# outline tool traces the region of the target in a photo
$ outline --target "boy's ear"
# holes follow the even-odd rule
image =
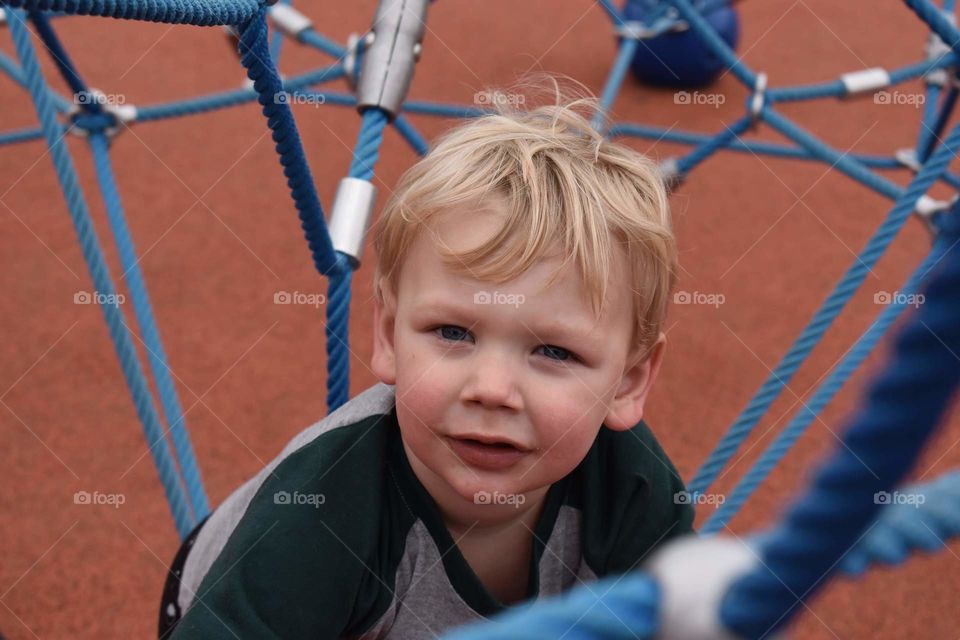
[[[654,344],[647,349],[646,353],[631,352],[619,387],[609,406],[609,411],[604,424],[612,430],[619,431],[631,429],[642,419],[647,396],[658,375],[665,348],[666,336],[661,332]]]
[[[384,285],[382,279],[374,285],[379,287],[382,295],[383,303],[380,302],[380,297],[374,296],[374,307],[373,320],[374,324],[373,339],[373,353],[371,363],[373,372],[384,384],[396,385],[396,362],[394,346],[394,330],[396,314],[396,298],[390,286]]]

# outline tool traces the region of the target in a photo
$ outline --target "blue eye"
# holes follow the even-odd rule
[[[575,359],[575,356],[569,351],[565,349],[551,345],[544,345],[541,347],[548,358],[559,361],[571,361]]]
[[[464,337],[469,336],[469,332],[464,328],[454,325],[444,325],[434,330],[439,332],[440,337],[446,340],[457,341],[462,341]]]
[[[431,330],[435,333],[443,340],[454,342],[463,342],[472,339],[470,332],[465,328],[455,325],[441,325]],[[542,351],[547,358],[556,362],[575,362],[580,359],[572,352],[564,348],[552,345],[542,345],[537,349]]]

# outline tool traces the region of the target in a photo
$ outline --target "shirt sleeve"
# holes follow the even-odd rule
[[[172,640],[205,639],[290,638],[335,639],[348,632],[364,582],[370,538],[362,532],[375,531],[374,506],[359,505],[355,487],[341,485],[336,488],[316,482],[324,463],[316,451],[304,450],[282,465],[261,487],[199,587],[192,604],[175,629]]]

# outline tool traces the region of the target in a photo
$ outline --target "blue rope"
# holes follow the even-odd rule
[[[272,136],[295,205],[316,267],[321,274],[328,276],[341,271],[347,265],[336,257],[327,229],[322,209],[289,105],[286,101],[277,99],[283,89],[279,76],[270,61],[265,16],[265,9],[261,8],[254,18],[242,26],[239,47],[241,55],[241,61],[254,85],[262,111],[272,132]]]
[[[735,53],[700,14],[687,0],[669,0],[677,9],[681,16],[700,38],[732,73],[751,90],[756,84],[756,75],[739,60]]]
[[[603,90],[599,108],[592,121],[593,128],[603,134],[604,120],[619,93],[631,63],[636,53],[639,43],[638,39],[628,38],[622,38],[619,47],[616,59]]]
[[[960,380],[960,296],[960,251],[953,251],[943,260],[924,290],[925,301],[898,334],[890,362],[869,386],[862,408],[844,431],[843,442],[816,475],[809,491],[793,506],[779,526],[766,538],[761,548],[761,558],[753,571],[734,582],[721,604],[720,616],[725,626],[747,638],[759,638],[782,627],[798,610],[798,600],[809,598],[878,513],[882,505],[875,494],[890,491],[900,483],[943,418]],[[960,214],[947,215],[942,232],[955,240],[960,239]]]
[[[354,264],[351,258],[345,254],[336,252],[340,259],[351,266],[330,278],[328,293],[326,334],[327,338],[328,370],[328,409],[331,413],[349,399],[349,305],[351,297],[351,283]],[[353,178],[371,181],[388,118],[384,111],[375,108],[364,111],[349,175]]]
[[[950,46],[955,55],[960,54],[960,32],[948,19],[943,11],[927,0],[904,0],[905,4],[917,14],[943,41],[946,45]]]
[[[334,250],[309,168],[289,105],[276,98],[283,89],[278,74],[270,62],[264,9],[257,16],[242,28],[240,42],[241,60],[254,84],[265,117],[272,132],[278,154],[315,264],[319,272],[329,278],[327,342],[328,360],[328,410],[332,412],[349,398],[349,378],[348,317],[352,269],[347,256]]]
[[[659,628],[659,607],[660,595],[657,583],[644,573],[634,572],[619,576],[607,577],[597,581],[579,586],[555,597],[518,605],[486,621],[463,626],[442,635],[443,640],[540,640],[544,638],[562,638],[566,640],[641,640],[652,638]]]
[[[903,191],[899,186],[871,171],[852,158],[833,149],[770,107],[764,107],[761,115],[769,125],[787,137],[845,174],[888,198],[895,200],[900,197]]]
[[[7,74],[11,79],[22,87],[27,89],[27,83],[19,66],[12,60],[4,54],[0,52],[0,70]],[[59,112],[66,112],[72,107],[72,103],[60,95],[47,85],[47,91],[54,103],[55,109]],[[14,17],[18,14],[11,13],[10,15]]]
[[[89,138],[98,181],[114,238],[138,323],[142,330],[149,363],[157,384],[161,403],[173,442],[176,455],[196,522],[203,520],[209,512],[209,504],[204,489],[193,448],[185,426],[183,412],[171,377],[166,355],[154,317],[146,286],[120,200],[109,156],[107,137],[101,132],[92,132]]]
[[[958,96],[958,89],[952,86],[944,98],[935,122],[933,123],[932,130],[927,133],[931,134],[926,138],[924,146],[919,149],[918,156],[918,160],[922,162],[926,161],[943,132],[948,121],[953,112]]]
[[[720,133],[706,140],[688,154],[677,161],[678,170],[682,174],[686,174],[696,166],[719,149],[729,145],[751,126],[753,119],[749,116],[745,116]]]
[[[20,11],[13,11],[15,19],[9,21],[11,34],[65,198],[96,292],[110,299],[116,294],[81,191],[74,166],[61,134],[62,129],[47,95],[43,78]],[[142,370],[132,340],[126,327],[119,307],[113,304],[100,304],[126,381],[129,388],[155,464],[157,468],[181,539],[187,536],[193,525],[179,478]]]
[[[92,15],[115,18],[200,26],[231,25],[242,23],[256,15],[262,4],[257,0],[2,0],[4,5],[28,10],[61,11],[74,15]]]
[[[837,568],[849,575],[860,575],[872,564],[896,565],[905,561],[911,552],[918,550],[930,552],[942,549],[947,541],[960,535],[960,471],[953,471],[929,483],[907,486],[892,493],[888,492],[881,497],[886,504],[873,527],[846,553]]]
[[[410,145],[416,153],[422,157],[429,151],[429,145],[425,139],[409,121],[402,114],[397,116],[393,122],[393,126]]]
[[[950,162],[960,141],[960,125],[958,125],[911,182],[886,218],[789,350],[715,448],[688,486],[691,494],[704,493],[790,380],[853,295],[914,210],[915,204]]]
[[[191,99],[138,107],[137,121],[141,122],[178,117],[211,111],[216,109],[254,102],[258,96],[256,91],[244,88],[215,93]],[[340,78],[344,73],[342,66],[329,66],[289,78],[284,83],[284,88],[291,92],[303,87]]]
[[[321,51],[335,58],[339,59],[343,57],[347,49],[342,47],[333,41],[319,34],[311,28],[304,31],[298,36],[298,40],[303,43]]]
[[[46,47],[62,76],[74,94],[74,104],[78,102],[78,96],[85,95],[89,96],[89,89],[78,73],[43,12],[32,10],[29,14],[30,19],[34,22],[38,35]],[[86,100],[79,103],[85,110],[91,113],[98,114],[102,112],[102,106],[94,100]]]
[[[937,120],[938,112],[938,103],[942,92],[940,87],[934,84],[928,84],[926,94],[926,101],[924,107],[924,113],[921,119],[916,146],[916,156],[919,162],[925,161],[933,147],[933,128]]]
[[[843,386],[868,357],[883,336],[906,308],[906,302],[916,293],[923,278],[953,247],[955,241],[945,234],[939,234],[933,249],[903,287],[898,298],[894,299],[879,315],[877,319],[854,344],[826,380],[820,385],[812,398],[803,407],[787,426],[767,448],[728,496],[726,500],[711,516],[700,530],[700,534],[707,535],[720,531],[739,511],[742,506],[763,482],[815,419],[833,399]]]
[[[371,180],[374,174],[374,167],[378,159],[380,148],[382,142],[384,129],[388,123],[388,118],[385,112],[380,109],[373,108],[365,110],[362,116],[362,125],[355,148],[349,173],[349,177]]]

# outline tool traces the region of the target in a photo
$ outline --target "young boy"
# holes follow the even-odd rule
[[[603,138],[575,108],[596,104],[584,99],[531,111],[484,116],[451,130],[404,176],[377,224],[373,370],[380,382],[296,437],[269,466],[231,495],[184,544],[171,570],[161,614],[161,635],[176,622],[173,638],[432,638],[451,627],[495,614],[509,605],[557,593],[605,575],[631,571],[657,544],[692,530],[693,512],[675,469],[641,418],[664,353],[662,325],[677,262],[664,185],[653,162]]]

